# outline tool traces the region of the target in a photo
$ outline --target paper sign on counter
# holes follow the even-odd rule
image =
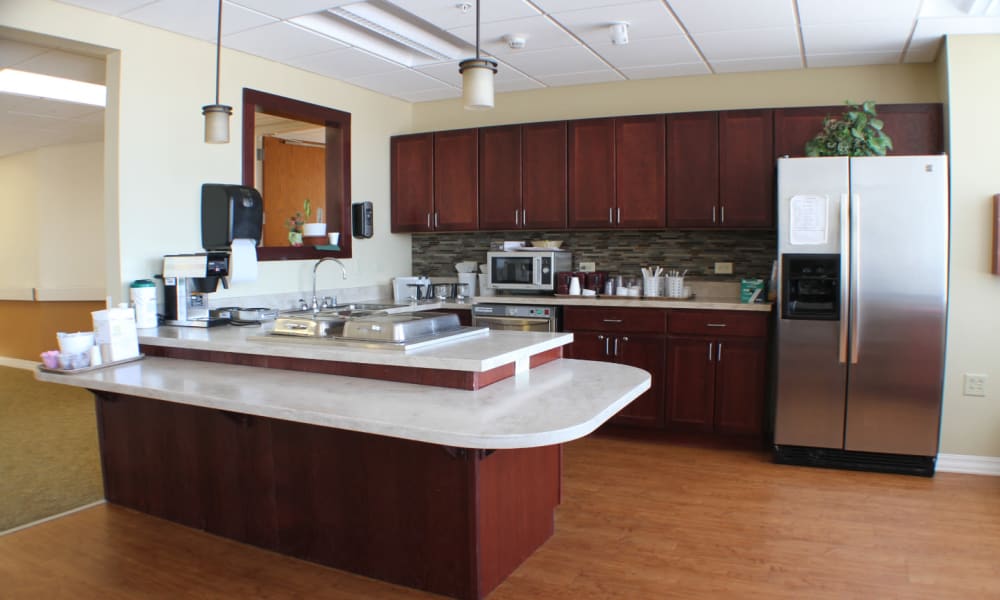
[[[790,219],[789,244],[794,245],[818,245],[827,243],[828,237],[828,198],[824,196],[806,195],[797,195],[790,198]]]

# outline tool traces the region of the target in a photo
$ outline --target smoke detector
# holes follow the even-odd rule
[[[629,43],[629,23],[625,22],[617,22],[611,24],[609,27],[610,38],[613,44],[618,45],[625,45]]]
[[[526,47],[528,35],[526,34],[508,34],[503,37],[509,48],[515,50],[519,50]]]

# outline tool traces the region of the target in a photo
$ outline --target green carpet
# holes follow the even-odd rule
[[[0,366],[0,532],[81,506],[102,499],[103,494],[93,396],[83,389],[34,381],[34,372],[24,369]]]

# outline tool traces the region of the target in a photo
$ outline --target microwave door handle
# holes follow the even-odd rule
[[[533,285],[537,287],[542,285],[542,267],[543,259],[540,257],[532,257],[532,279]]]
[[[839,322],[839,351],[838,355],[840,364],[845,364],[848,359],[848,338],[850,290],[851,254],[850,244],[851,240],[850,230],[851,226],[850,219],[850,195],[845,193],[840,195],[840,267],[839,290],[840,296],[839,301],[840,307]]]

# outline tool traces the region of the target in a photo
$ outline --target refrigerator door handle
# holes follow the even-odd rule
[[[850,364],[857,364],[859,359],[860,333],[860,304],[859,300],[861,283],[860,263],[861,259],[860,227],[861,215],[861,206],[860,195],[853,193],[851,201],[850,219],[851,223],[851,232],[850,279],[850,323],[851,329],[849,334],[850,354]]]
[[[840,273],[839,290],[840,294],[839,335],[839,363],[844,364],[848,359],[849,293],[851,288],[849,277],[851,270],[851,263],[850,259],[851,253],[850,245],[851,241],[850,230],[850,195],[845,193],[840,195]]]

